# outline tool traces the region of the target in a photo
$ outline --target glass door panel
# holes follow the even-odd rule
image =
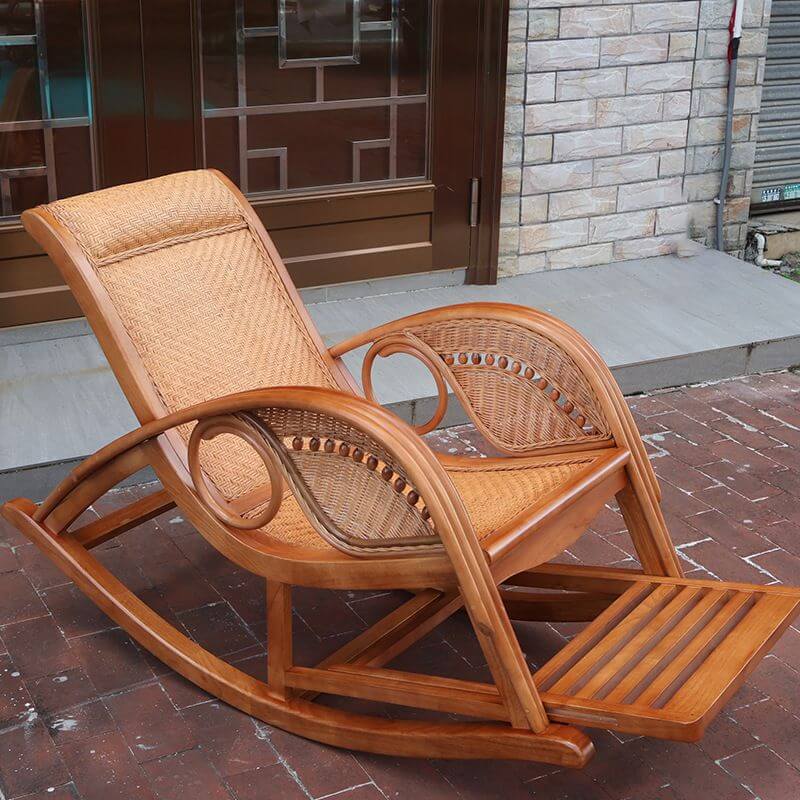
[[[30,206],[92,189],[95,175],[92,152],[91,107],[86,56],[86,35],[85,0],[9,0],[0,3],[0,221],[14,217]]]

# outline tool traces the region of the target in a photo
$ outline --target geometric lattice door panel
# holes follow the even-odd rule
[[[533,676],[549,714],[554,720],[685,741],[695,741],[800,611],[800,591],[774,587],[646,577],[636,582]]]
[[[430,2],[423,0],[205,0],[199,3],[205,160],[207,164],[225,170],[247,194],[396,183],[427,177],[430,58]]]

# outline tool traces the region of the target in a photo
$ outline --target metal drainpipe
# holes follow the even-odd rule
[[[716,222],[716,248],[721,251],[724,249],[723,226],[724,209],[727,192],[727,184],[731,158],[733,117],[735,100],[736,77],[738,61],[738,53],[742,30],[743,0],[736,0],[731,16],[729,25],[730,37],[728,52],[729,71],[727,95],[727,108],[722,170],[719,193],[714,201],[717,205]]]

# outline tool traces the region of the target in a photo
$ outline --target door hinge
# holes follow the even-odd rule
[[[473,228],[478,226],[479,218],[480,188],[480,178],[474,177],[471,179],[470,192],[469,225]]]

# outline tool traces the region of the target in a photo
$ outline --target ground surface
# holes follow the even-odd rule
[[[151,800],[259,800],[330,797],[352,800],[380,798],[500,798],[682,800],[793,800],[800,797],[800,630],[790,630],[696,746],[592,732],[598,753],[584,772],[570,772],[530,763],[415,761],[352,753],[320,746],[269,727],[211,699],[142,651],[9,527],[1,527],[0,544],[0,796],[35,800]],[[761,583],[800,583],[800,376],[779,373],[630,399],[663,486],[667,518],[688,572]],[[256,674],[263,674],[265,633],[262,582],[230,566],[173,512],[102,547],[102,560],[155,608],[208,647]],[[331,651],[402,600],[398,595],[297,590],[295,613],[298,660],[307,664]],[[461,616],[453,618],[398,661],[399,666],[475,679],[485,677],[484,662]],[[632,565],[632,551],[618,514],[608,508],[564,558],[594,563]],[[532,665],[540,664],[561,647],[577,626],[522,624],[516,628]],[[435,435],[437,446],[462,451],[474,450],[475,432],[463,427]],[[110,495],[98,512],[127,503],[140,489]]]

